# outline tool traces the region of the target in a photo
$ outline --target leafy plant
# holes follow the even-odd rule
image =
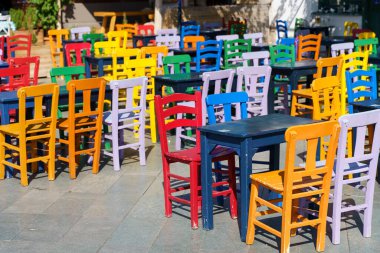
[[[22,9],[15,9],[11,8],[10,11],[11,20],[13,21],[17,30],[21,28],[22,28],[23,22],[24,14]]]
[[[36,9],[34,7],[30,6],[29,7],[28,6],[24,12],[22,9],[10,9],[11,20],[13,21],[17,30],[31,30],[36,27],[37,23]]]
[[[72,2],[72,0],[30,0],[29,2],[34,5],[37,11],[37,19],[39,20],[40,24],[44,30],[52,29],[56,28],[58,20],[58,14],[60,10],[59,11],[58,1],[60,1],[62,7]]]

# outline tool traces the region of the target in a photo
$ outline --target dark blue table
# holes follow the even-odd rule
[[[8,68],[9,66],[9,64],[7,62],[3,61],[0,60],[0,69],[3,68]]]
[[[200,31],[200,35],[204,36],[206,40],[215,40],[216,36],[223,35],[227,35],[228,33],[228,29],[226,28],[215,28],[213,29],[205,29]]]
[[[163,85],[171,87],[174,91],[176,93],[185,93],[186,89],[190,87],[195,87],[202,86],[203,84],[202,77],[202,73],[196,72],[193,72],[189,73],[171,74],[156,76],[152,77],[155,79],[155,94],[158,95],[162,95],[162,89]]]
[[[192,57],[196,57],[196,49],[192,48],[181,48],[183,49],[177,48],[179,49],[171,49],[170,52],[171,50],[174,54],[175,55],[180,55],[187,54],[191,56]]]
[[[98,77],[100,77],[104,76],[104,66],[108,65],[112,65],[112,57],[110,56],[85,56],[84,58],[85,62],[85,66],[86,78],[91,78],[91,67],[89,66],[93,66],[97,67],[98,71]],[[124,62],[123,57],[119,57],[117,61],[118,64],[123,64]]]
[[[269,51],[269,46],[270,48],[271,44],[265,43],[257,43],[253,45],[252,44],[251,48],[253,52],[258,51]]]
[[[148,46],[149,42],[156,39],[156,35],[135,35],[132,37],[133,47],[133,48],[137,48],[137,43],[138,41],[142,41],[143,45],[144,46]]]
[[[219,145],[232,148],[239,154],[240,176],[240,195],[238,217],[240,228],[240,236],[242,241],[245,241],[247,229],[250,186],[249,176],[252,172],[252,159],[258,148],[265,147],[270,147],[270,170],[278,169],[279,165],[279,144],[285,142],[284,135],[288,127],[298,125],[309,124],[315,122],[312,119],[292,117],[288,115],[280,114],[269,114],[271,115],[262,116],[241,120],[210,125],[199,128],[201,135],[201,171],[202,193],[202,209],[203,229],[208,230],[213,229],[213,211],[212,188],[212,174],[211,153],[215,146]]]

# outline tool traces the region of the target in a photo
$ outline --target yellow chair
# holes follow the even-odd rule
[[[285,139],[287,144],[285,166],[284,170],[273,171],[251,175],[251,189],[250,204],[248,218],[248,228],[246,238],[246,244],[253,244],[255,235],[255,225],[273,234],[281,239],[281,253],[285,253],[290,252],[290,237],[296,235],[297,228],[307,226],[311,226],[317,229],[316,246],[316,251],[324,251],[325,245],[327,212],[331,180],[340,129],[339,123],[333,121],[325,122],[288,128],[285,134]],[[318,213],[318,218],[311,220],[299,213],[300,207],[299,202],[300,198],[307,199],[319,206],[319,210],[314,211]],[[329,142],[327,155],[325,165],[316,167],[316,154],[318,143],[318,139],[322,137],[329,137]],[[280,213],[282,217],[281,228],[281,232],[263,223],[258,217],[274,213]],[[295,166],[297,153],[296,150],[297,144],[304,145],[306,141],[306,162],[304,167]],[[283,196],[274,200],[266,200],[258,196],[259,187],[265,187]],[[265,206],[269,210],[256,210],[261,206]],[[282,201],[282,207],[273,204]]]
[[[348,71],[352,72],[359,69],[367,70],[368,68],[368,61],[369,53],[368,51],[366,52],[354,52],[350,54],[344,55],[342,57],[343,61],[342,65],[341,84],[341,115],[347,114],[348,112],[346,99],[347,99],[346,83],[346,79],[345,72]]]
[[[67,153],[67,157],[62,156],[58,156],[58,159],[69,164],[69,172],[71,180],[76,178],[76,166],[79,165],[80,155],[86,155],[93,156],[92,164],[92,173],[97,174],[99,170],[99,165],[101,146],[102,123],[104,99],[105,94],[106,80],[102,78],[89,78],[91,79],[72,80],[68,82],[67,87],[69,94],[68,107],[69,105],[68,118],[63,118],[58,121],[58,129],[67,133],[67,136],[61,136],[59,142],[62,146],[66,146]],[[78,97],[81,97],[83,102],[81,108],[78,108]],[[93,108],[94,102],[97,102],[95,108]]]
[[[126,35],[129,37],[127,37],[130,41],[133,37],[133,36],[137,34],[137,24],[116,24],[116,27],[117,31],[127,31],[128,34]]]
[[[147,111],[149,115],[149,119],[150,123],[146,124],[146,128],[150,129],[151,135],[151,139],[152,143],[156,143],[157,139],[156,130],[156,124],[154,104],[155,87],[154,82],[155,81],[153,77],[157,74],[156,67],[156,61],[153,57],[148,59],[137,59],[128,61],[125,65],[126,70],[128,78],[139,77],[147,76],[148,80],[146,100],[149,107]],[[134,99],[136,103],[140,100],[140,94],[139,89],[134,89]]]
[[[196,49],[196,46],[197,42],[204,42],[205,40],[204,36],[186,36],[183,38],[184,44],[184,48]]]
[[[120,41],[121,40],[117,39],[114,41],[105,41],[95,42],[94,46],[94,50],[95,56],[111,56],[116,49],[119,48],[120,48]]]
[[[158,75],[162,75],[164,74],[163,65],[163,57],[167,56],[168,54],[168,47],[166,46],[153,46],[149,47],[142,47],[141,50],[141,58],[145,59],[148,58],[153,58],[156,60],[157,64],[157,68],[156,70]]]
[[[62,49],[62,40],[68,40],[69,38],[69,30],[65,29],[61,29],[59,30],[49,30],[48,32],[50,48],[51,55],[52,59],[53,67],[64,67],[64,57]],[[59,65],[57,65],[57,61],[56,57],[58,56],[59,58]]]
[[[111,31],[113,32],[108,32],[107,37],[108,37],[108,41],[114,41],[119,40],[120,45],[118,46],[121,48],[127,48],[128,32],[126,31]]]
[[[17,95],[19,99],[19,122],[0,126],[0,179],[4,179],[5,173],[5,165],[20,171],[21,185],[28,186],[28,181],[27,172],[28,164],[32,164],[32,172],[37,174],[38,168],[38,161],[47,164],[48,180],[55,180],[55,141],[57,118],[57,113],[59,94],[59,86],[56,84],[44,84],[42,85],[23,87],[18,90]],[[32,119],[26,119],[26,99],[34,99],[34,115]],[[43,98],[49,98],[51,102],[50,112],[48,115]],[[41,144],[43,149],[41,154],[38,154],[38,149]],[[18,156],[19,164],[13,163],[17,155]],[[6,141],[6,137],[10,137],[10,141]],[[5,154],[7,149],[11,154]]]
[[[292,100],[291,113],[290,111],[291,116],[300,116],[307,115],[313,113],[314,104],[306,103],[313,99],[313,90],[310,88],[306,89],[300,89],[292,91]],[[317,61],[317,72],[314,76],[314,78],[319,78],[333,76],[337,76],[340,83],[342,71],[341,70],[343,62],[342,57],[334,57],[330,58],[322,58]]]
[[[345,21],[344,26],[344,36],[353,36],[353,30],[355,29],[359,29],[359,27],[358,23],[347,21]]]
[[[127,70],[127,62],[132,59],[141,59],[141,50],[136,48],[128,49],[122,48],[120,48],[115,50],[115,51],[112,55],[112,80],[124,79],[128,77]],[[123,58],[123,64],[118,64],[118,59],[121,59],[119,58]]]
[[[359,34],[358,35],[358,39],[363,39],[376,38],[376,34],[373,32],[364,32]]]

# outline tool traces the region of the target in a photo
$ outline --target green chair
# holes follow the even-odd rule
[[[173,74],[186,73],[190,73],[190,67],[191,59],[190,55],[186,54],[182,54],[184,55],[165,56],[163,59],[164,74]],[[172,88],[170,87],[165,87],[164,94],[169,95],[173,94],[174,92]],[[194,88],[190,87],[186,89],[186,93],[194,93]]]
[[[369,55],[372,55],[377,56],[378,52],[377,50],[378,42],[378,38],[370,38],[366,39],[358,39],[354,41],[354,45],[356,53],[357,52],[369,52]],[[380,66],[379,65],[371,64],[369,66],[370,69],[375,69],[376,71],[380,70]]]
[[[244,23],[233,23],[235,24],[231,24],[231,27],[229,32],[231,33],[229,34],[238,34],[239,36],[239,38],[243,39],[245,32],[246,34],[247,29],[247,25],[246,23],[242,24]]]
[[[247,52],[251,52],[251,48],[252,40],[250,39],[239,39],[235,40],[229,40],[224,41],[224,59],[223,57],[224,65],[224,69],[228,69],[235,68],[242,66],[243,66],[243,61],[242,54]]]
[[[89,34],[83,34],[83,41],[88,42],[88,40],[91,44],[91,54],[94,54],[94,46],[95,42],[102,41],[106,40],[105,39],[104,34],[100,33],[91,33]]]

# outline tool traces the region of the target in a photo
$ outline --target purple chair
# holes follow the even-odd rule
[[[120,162],[119,153],[124,149],[131,148],[139,151],[140,161],[140,165],[146,165],[145,150],[145,122],[146,100],[146,96],[148,79],[145,77],[141,77],[137,78],[133,78],[122,80],[114,80],[109,83],[112,90],[112,110],[110,111],[104,112],[104,124],[112,127],[112,134],[105,134],[104,138],[112,141],[112,152],[105,150],[103,154],[113,157],[114,169],[116,171],[120,170]],[[137,125],[139,140],[135,143],[124,143],[123,132],[124,130],[134,131]],[[135,104],[133,93],[140,92],[140,100],[138,104]]]
[[[335,169],[334,181],[333,204],[333,212],[332,218],[332,244],[340,244],[341,217],[343,213],[351,211],[364,211],[363,232],[364,237],[371,237],[371,226],[373,206],[374,191],[380,144],[379,138],[380,134],[380,109],[366,112],[346,115],[339,118],[341,129]],[[343,199],[343,185],[354,187],[363,191],[365,199],[363,204],[347,205]],[[347,133],[350,129],[356,132],[356,139],[354,148],[355,152],[352,158],[346,158]],[[369,152],[366,152],[366,133],[372,129],[367,127],[374,125],[373,141]],[[358,175],[348,180],[346,176],[351,174]],[[360,186],[360,182],[366,182],[366,186]]]

